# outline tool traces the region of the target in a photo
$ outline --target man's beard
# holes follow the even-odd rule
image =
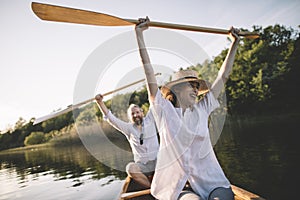
[[[143,118],[139,117],[138,117],[134,119],[134,123],[137,125],[141,125],[143,121]]]

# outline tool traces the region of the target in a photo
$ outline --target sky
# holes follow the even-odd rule
[[[95,51],[101,51],[101,47],[110,39],[134,30],[134,26],[118,27],[93,26],[44,21],[36,17],[32,11],[31,6],[32,1],[26,0],[0,0],[0,82],[0,131],[14,126],[20,117],[28,121],[33,117],[37,118],[46,115],[58,109],[65,108],[69,105],[74,103],[75,86],[86,63]],[[264,0],[241,1],[235,0],[212,0],[208,1],[194,0],[187,1],[175,0],[158,1],[116,0],[35,0],[38,2],[93,11],[129,19],[136,19],[148,16],[151,21],[164,22],[215,28],[227,29],[232,26],[251,30],[254,25],[265,27],[278,24],[298,30],[300,15],[300,0]],[[171,30],[190,39],[201,47],[207,54],[208,58],[213,58],[229,45],[228,41],[224,35]],[[94,93],[105,92],[112,90],[118,82],[117,73],[126,74],[133,70],[125,67],[121,69],[117,67],[111,67],[99,81],[100,86],[93,89]],[[123,63],[138,62],[135,56],[127,55],[113,62],[116,66],[119,62]],[[166,59],[169,55],[163,55],[162,51],[152,53],[161,55],[157,57]],[[92,97],[87,95],[86,100]],[[134,77],[132,81],[138,80]],[[120,45],[125,45],[121,41]],[[159,63],[159,59],[155,62]]]

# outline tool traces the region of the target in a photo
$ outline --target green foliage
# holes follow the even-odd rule
[[[262,69],[259,69],[257,74],[255,75],[257,76],[253,76],[251,81],[248,83],[253,86],[251,87],[250,92],[251,93],[255,96],[257,96],[257,101],[262,101],[266,98],[265,94],[268,94],[268,86],[267,84],[263,84],[262,78],[263,76]]]
[[[71,111],[67,113],[56,117],[43,122],[41,124],[43,131],[43,132],[47,133],[53,130],[59,130],[66,126],[71,125],[69,124],[73,123],[73,112],[72,113]],[[77,112],[78,111],[73,111],[75,112]]]
[[[148,92],[146,88],[147,87],[143,87],[141,90],[136,92],[136,91],[132,94],[130,99],[129,104],[131,104],[132,103],[137,105],[142,108],[145,114],[147,113],[150,105],[148,99]]]
[[[294,78],[294,82],[286,78],[290,71],[299,71],[295,70],[299,62],[299,53],[295,54],[295,49],[299,43],[299,35],[295,38],[294,30],[283,27],[285,26],[276,25],[274,26],[270,26],[264,29],[260,27],[254,27],[254,31],[260,32],[260,38],[254,40],[244,38],[241,42],[235,60],[232,72],[226,84],[226,90],[228,106],[230,112],[235,113],[271,112],[275,110],[281,110],[282,95],[287,88],[282,85],[295,85],[297,80]],[[216,73],[215,70],[220,68],[227,53],[228,48],[220,53],[214,60],[202,66],[196,66],[196,69],[205,76],[209,73]],[[292,55],[294,60],[293,65],[291,62]],[[290,98],[286,96],[287,102]],[[254,105],[256,109],[253,109]]]
[[[127,109],[130,104],[130,100],[131,94],[129,93],[125,93],[127,94],[120,94],[113,96],[111,100],[110,101],[110,108],[112,112],[113,113],[119,118],[125,120],[123,121],[128,121],[127,114]]]
[[[88,125],[92,123],[92,121],[96,119],[96,115],[95,115],[98,111],[96,105],[95,107],[95,103],[91,103],[87,105],[80,109],[78,117],[76,118],[76,122],[80,123],[82,125]]]
[[[28,136],[26,137],[24,143],[26,146],[30,145],[41,144],[47,141],[47,138],[46,138],[44,133],[42,132],[33,132]]]
[[[24,124],[26,124],[26,120],[21,117],[20,117],[16,123],[15,124],[14,129],[16,130],[17,129],[21,129]]]
[[[33,121],[34,121],[33,117],[29,122],[26,122],[23,118],[19,118],[14,127],[14,129],[10,130],[5,133],[0,135],[0,150],[17,147],[24,146],[24,142],[25,138],[26,137],[32,132],[37,131],[41,131],[41,127],[37,125],[38,126],[33,126]]]

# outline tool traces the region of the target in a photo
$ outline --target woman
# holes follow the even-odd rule
[[[229,36],[232,42],[227,55],[220,69],[217,77],[209,89],[204,81],[199,79],[197,73],[192,70],[186,70],[180,71],[174,74],[171,81],[159,89],[145,44],[142,32],[148,28],[149,18],[145,19],[140,19],[135,29],[140,54],[146,76],[149,99],[152,106],[153,112],[160,134],[160,149],[158,155],[155,173],[151,187],[151,191],[152,195],[161,200],[192,199],[223,199],[227,200],[234,199],[234,195],[231,189],[230,184],[219,164],[210,141],[208,125],[208,118],[211,112],[219,106],[217,99],[231,71],[239,41],[238,30],[233,28],[230,29]],[[193,191],[184,191],[183,189],[187,181],[190,185]],[[204,98],[197,102],[197,95],[205,93]]]

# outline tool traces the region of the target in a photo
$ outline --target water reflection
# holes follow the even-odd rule
[[[232,183],[259,194],[268,199],[276,200],[291,199],[297,199],[298,194],[296,194],[298,184],[293,181],[295,178],[295,170],[299,170],[300,166],[298,161],[300,156],[300,147],[295,139],[297,135],[297,131],[291,131],[298,129],[297,124],[299,120],[298,114],[296,117],[263,119],[265,120],[243,118],[229,119],[231,123],[227,123],[223,131],[222,135],[215,148],[218,157],[224,170],[230,179]]]
[[[126,176],[125,172],[114,170],[104,165],[89,154],[83,146],[69,147],[43,147],[22,151],[18,151],[7,153],[1,153],[0,156],[1,163],[0,167],[0,183],[1,181],[0,199],[31,199],[37,195],[44,199],[56,199],[62,195],[64,200],[72,197],[76,199],[81,195],[85,199],[104,199],[105,193],[110,192],[106,199],[115,199],[121,187],[122,181]],[[82,189],[89,191],[88,193],[81,192]],[[90,191],[93,187],[96,190]],[[55,190],[62,193],[54,192]]]

